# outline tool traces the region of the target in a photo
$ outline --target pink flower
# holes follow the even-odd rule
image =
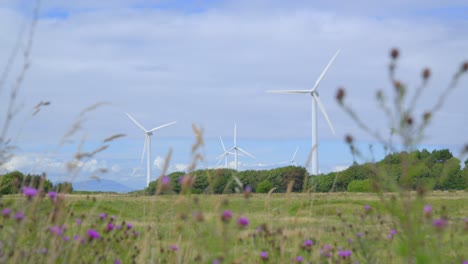
[[[89,229],[87,233],[90,240],[97,239],[101,238],[100,237],[100,234],[95,230],[93,229]]]
[[[29,199],[30,199],[36,196],[38,191],[37,190],[37,189],[30,187],[23,187],[23,194]]]
[[[222,215],[222,217],[221,217],[223,222],[229,222],[231,220],[232,216],[233,216],[231,211],[227,210],[225,210]]]
[[[249,225],[249,220],[247,218],[241,216],[240,218],[239,216],[237,223],[240,225],[238,226],[245,227]]]

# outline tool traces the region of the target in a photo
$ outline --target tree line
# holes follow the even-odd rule
[[[262,193],[272,191],[281,193],[286,191],[299,192],[305,191],[324,192],[370,192],[380,188],[381,191],[393,191],[401,187],[416,190],[420,188],[439,190],[463,190],[468,189],[468,159],[464,162],[466,166],[462,169],[460,160],[452,155],[448,149],[429,151],[425,149],[408,152],[390,153],[380,161],[361,164],[355,163],[343,171],[311,176],[304,167],[291,166],[266,170],[255,170],[237,171],[230,169],[211,169],[197,170],[189,174],[182,172],[173,172],[166,176],[170,187],[162,190],[160,184],[161,178],[150,183],[145,192],[151,195],[158,193],[180,193],[183,185],[183,177],[191,177],[191,193],[211,193],[215,194],[239,192],[242,187],[249,186],[253,192]]]
[[[47,179],[45,174],[41,175],[33,175],[29,174],[25,175],[18,171],[14,171],[0,176],[0,194],[4,195],[9,194],[14,194],[21,193],[24,186],[31,187],[40,190],[44,191],[46,193],[50,191],[62,192],[69,193],[73,191],[72,183],[68,182],[58,183],[54,185],[51,181]]]

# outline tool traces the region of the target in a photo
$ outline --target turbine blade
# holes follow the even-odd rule
[[[296,150],[293,155],[292,160],[294,162],[295,157],[299,148],[298,146],[296,149]]]
[[[219,158],[218,161],[215,166],[216,167],[224,160],[221,158]]]
[[[223,157],[233,153],[230,152],[236,148],[234,147],[233,147],[228,150],[224,152],[224,153],[217,157],[217,159],[223,158]]]
[[[157,127],[154,128],[147,132],[153,132],[162,128],[175,124],[177,121],[175,121],[170,123]]]
[[[331,122],[321,101],[319,97],[314,93],[313,96],[317,103],[320,109],[325,117],[327,122],[329,126],[332,131],[333,134],[335,134],[335,131]]]
[[[314,91],[316,89],[326,73],[333,62],[339,53],[340,51],[339,49],[332,58],[319,77],[316,82],[313,89],[311,90]]]
[[[130,114],[126,113],[129,118],[139,127],[146,133],[148,132],[144,127],[133,118]]]
[[[268,90],[267,93],[275,93],[292,94],[306,94],[311,92],[311,90]]]
[[[145,138],[143,150],[141,159],[141,163],[143,163],[144,158],[145,154],[145,152],[147,145],[148,135],[146,135]]]
[[[234,131],[234,148],[236,145],[236,136],[237,138],[236,133],[236,129],[237,131],[236,127],[236,123],[235,122]]]
[[[237,147],[238,150],[250,157],[254,159],[257,159],[255,157],[246,151],[239,147]]]
[[[221,137],[220,138],[220,139],[223,149],[224,152],[226,152],[226,150],[225,146]]]

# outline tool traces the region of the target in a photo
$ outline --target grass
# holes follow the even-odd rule
[[[107,262],[117,260],[127,263],[133,261],[140,263],[209,263],[219,261],[223,263],[258,263],[262,262],[281,263],[297,262],[296,258],[301,257],[306,261],[325,263],[335,262],[342,263],[358,261],[362,263],[400,263],[407,247],[398,221],[394,215],[389,213],[377,195],[356,193],[332,193],[326,194],[304,193],[289,193],[285,194],[254,194],[247,198],[240,194],[220,195],[174,195],[144,196],[109,194],[75,194],[67,195],[61,208],[46,198],[34,198],[29,200],[21,195],[2,196],[2,209],[8,207],[27,207],[25,220],[34,212],[34,221],[19,223],[30,230],[16,229],[16,246],[31,251],[48,250],[42,256],[45,263],[55,263],[66,260],[72,263],[91,262],[97,259]],[[457,263],[464,257],[462,252],[453,252],[468,246],[465,218],[468,214],[468,192],[454,192],[433,192],[425,197],[427,203],[433,206],[433,219],[446,215],[450,226],[440,232],[432,226],[431,219],[420,218],[427,224],[425,235],[427,243],[444,243],[438,256],[432,262],[445,259],[447,263]],[[51,217],[55,209],[61,212],[60,223],[66,226],[66,234],[70,237],[78,234],[86,240],[67,247],[55,244],[47,230],[55,224]],[[125,226],[129,222],[138,236],[131,235],[126,240],[123,231],[106,231],[108,223]],[[84,234],[90,227],[101,233],[101,239],[93,241]],[[24,253],[13,253],[14,262],[31,262],[33,256],[25,257]],[[242,228],[236,222],[239,216],[245,216],[250,223]],[[231,221],[222,221],[221,216],[226,209],[233,213]],[[15,229],[16,223],[11,219],[2,218],[3,230],[10,224]],[[349,258],[338,257],[339,250],[350,250],[353,255]],[[331,245],[332,258],[325,257],[324,245]],[[394,238],[389,239],[388,234],[391,229],[398,231]],[[309,248],[302,245],[307,240],[312,240],[314,245]],[[262,260],[259,254],[263,251],[268,253],[268,259]],[[4,232],[1,236],[4,242],[9,232]],[[372,209],[368,212],[363,208],[369,204]],[[106,213],[106,219],[100,219],[100,213]],[[81,219],[81,225],[76,225],[76,219]],[[363,237],[359,238],[357,233],[362,233]],[[389,197],[396,194],[385,194]]]

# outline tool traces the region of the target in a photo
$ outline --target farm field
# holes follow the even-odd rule
[[[173,195],[147,196],[100,194],[73,194],[65,196],[60,221],[66,227],[60,236],[74,237],[79,234],[85,238],[81,243],[75,243],[66,250],[51,240],[47,230],[53,223],[50,203],[46,198],[28,201],[22,196],[3,196],[3,206],[25,202],[30,205],[36,202],[34,211],[44,212],[42,219],[36,218],[34,224],[23,221],[31,229],[37,228],[44,232],[35,235],[36,242],[33,247],[48,248],[48,252],[42,256],[44,262],[52,263],[73,259],[78,263],[99,259],[105,262],[128,263],[224,263],[318,263],[402,263],[409,241],[416,236],[422,236],[427,245],[421,248],[426,251],[420,257],[427,263],[439,263],[444,258],[446,263],[460,263],[467,257],[462,249],[468,246],[466,219],[468,215],[468,192],[431,192],[419,203],[414,192],[415,216],[421,216],[417,225],[409,228],[400,224],[406,221],[375,194],[327,193],[252,194],[247,199],[243,194],[221,195]],[[85,235],[90,228],[99,233],[99,239],[93,239]],[[23,230],[18,233],[18,237],[25,236],[24,242],[31,238],[31,231]],[[434,224],[438,218],[448,220],[442,228]],[[20,262],[29,259],[22,256],[15,256]],[[389,201],[391,196],[398,194],[385,194],[385,201]],[[424,205],[431,205],[430,216],[426,210]],[[82,250],[91,250],[87,254],[81,255]],[[396,197],[397,204],[405,200]],[[406,234],[415,228],[415,234]],[[125,228],[130,223],[131,229]]]

